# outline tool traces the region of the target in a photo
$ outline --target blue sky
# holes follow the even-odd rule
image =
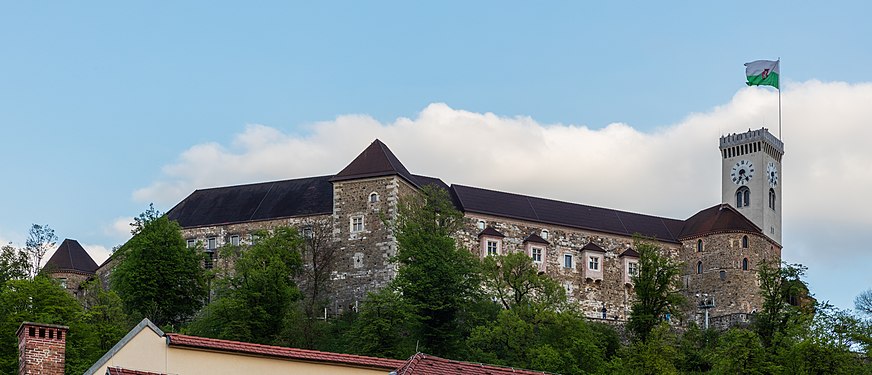
[[[871,118],[864,104],[872,81],[869,6],[862,2],[799,7],[793,2],[702,4],[698,2],[551,2],[313,2],[307,5],[284,2],[230,3],[192,2],[110,2],[38,4],[31,2],[0,3],[0,125],[1,129],[0,240],[21,244],[31,223],[50,224],[61,239],[69,236],[100,252],[124,242],[123,221],[144,210],[150,201],[164,211],[195,188],[336,172],[375,137],[383,137],[408,167],[454,182],[682,218],[719,201],[719,175],[706,172],[704,188],[686,187],[693,197],[677,207],[652,205],[646,188],[576,191],[552,187],[572,182],[556,174],[508,180],[497,174],[458,172],[426,162],[447,148],[455,154],[472,151],[459,140],[398,131],[409,121],[422,129],[458,116],[492,126],[482,137],[504,138],[506,152],[524,147],[523,133],[512,139],[500,127],[526,126],[536,135],[563,129],[588,129],[590,138],[610,142],[645,139],[665,146],[654,153],[673,153],[669,163],[682,164],[698,150],[667,146],[699,141],[701,152],[716,153],[717,135],[776,124],[771,108],[756,113],[749,109],[773,104],[771,90],[744,89],[743,62],[781,57],[785,96],[810,105],[785,113],[785,194],[792,172],[803,190],[784,198],[785,216],[797,211],[796,219],[785,218],[785,256],[810,266],[809,278],[818,297],[848,308],[853,296],[872,285],[872,279],[860,265],[869,260],[867,223],[859,211],[870,208],[859,194],[855,205],[822,206],[821,235],[810,237],[804,198],[831,192],[832,179],[817,178],[841,167],[856,174],[841,181],[848,195],[872,186],[866,177],[872,152],[842,141],[867,134],[858,124]],[[604,158],[599,163],[615,185],[632,185],[632,155],[623,160]],[[853,260],[846,264],[812,255],[818,248],[836,249]],[[721,169],[716,157],[703,164],[687,164],[682,173],[695,176],[695,168]],[[561,154],[544,143],[535,155],[522,155],[526,160]],[[822,144],[814,140],[827,131],[837,133]],[[215,169],[229,159],[236,168]],[[800,177],[805,165],[820,167]],[[420,157],[415,150],[432,150],[430,157]],[[258,148],[276,149],[274,154],[258,154]],[[704,129],[702,136],[692,137],[693,129]],[[738,115],[750,110],[752,121]],[[823,106],[806,114],[801,109]]]

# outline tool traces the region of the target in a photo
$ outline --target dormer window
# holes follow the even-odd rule
[[[378,193],[374,192],[372,192],[369,196],[369,203],[376,203],[379,201],[379,197]]]
[[[499,254],[499,242],[495,240],[487,240],[486,243],[486,255],[489,256],[495,256]]]
[[[638,262],[628,262],[628,272],[629,276],[633,277],[638,276]]]
[[[587,269],[594,271],[598,271],[600,268],[600,258],[596,256],[591,256],[588,258],[589,262],[588,261],[589,268]]]
[[[543,248],[539,247],[532,247],[531,250],[531,257],[533,262],[536,263],[540,263],[542,262],[543,254]]]

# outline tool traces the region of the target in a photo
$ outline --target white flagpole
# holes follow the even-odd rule
[[[781,110],[781,88],[780,90],[781,83],[780,60],[780,56],[777,61],[777,64],[779,68],[779,82],[778,93],[779,93],[778,97],[778,101],[779,125],[779,137],[783,142],[782,136],[782,132],[781,117],[782,117]]]

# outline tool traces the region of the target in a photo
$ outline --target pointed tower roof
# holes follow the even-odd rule
[[[403,178],[414,186],[418,187],[416,180],[384,143],[376,139],[346,167],[341,171],[330,179],[331,182],[374,177],[380,177],[393,175],[397,175]]]
[[[49,272],[73,272],[89,274],[94,274],[98,266],[92,258],[88,254],[78,241],[71,239],[65,239],[45,265],[43,269]]]
[[[762,233],[761,229],[737,210],[728,204],[723,203],[703,210],[692,216],[686,220],[679,239],[683,239],[705,235],[731,232]]]

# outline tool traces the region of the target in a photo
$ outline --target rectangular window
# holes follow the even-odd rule
[[[573,256],[570,254],[565,254],[564,257],[564,268],[570,269],[573,268]]]
[[[364,230],[364,225],[363,216],[356,216],[351,218],[351,232],[353,233],[360,232]]]
[[[257,243],[259,240],[259,235],[254,234],[250,234],[249,237],[249,243],[253,245]]]
[[[207,250],[206,254],[205,263],[204,265],[206,269],[212,269],[214,266],[214,255],[215,255],[214,251],[208,250]]]
[[[207,240],[207,249],[212,250],[216,249],[217,247],[217,238],[213,237],[212,237]]]
[[[638,263],[636,262],[629,262],[628,265],[628,274],[631,276],[637,276],[638,274]]]
[[[239,246],[240,242],[240,236],[238,235],[234,235],[230,236],[230,244],[233,246]]]
[[[542,256],[543,248],[534,247],[532,248],[531,249],[531,257],[533,262],[536,263],[541,263],[542,261]]]
[[[196,246],[197,241],[194,239],[188,239],[186,242],[186,247],[188,248],[192,248]]]
[[[592,270],[599,270],[599,257],[595,257],[591,256],[590,258],[589,256],[589,269]]]
[[[487,255],[489,256],[493,256],[498,255],[498,244],[496,241],[488,240],[486,244]]]

